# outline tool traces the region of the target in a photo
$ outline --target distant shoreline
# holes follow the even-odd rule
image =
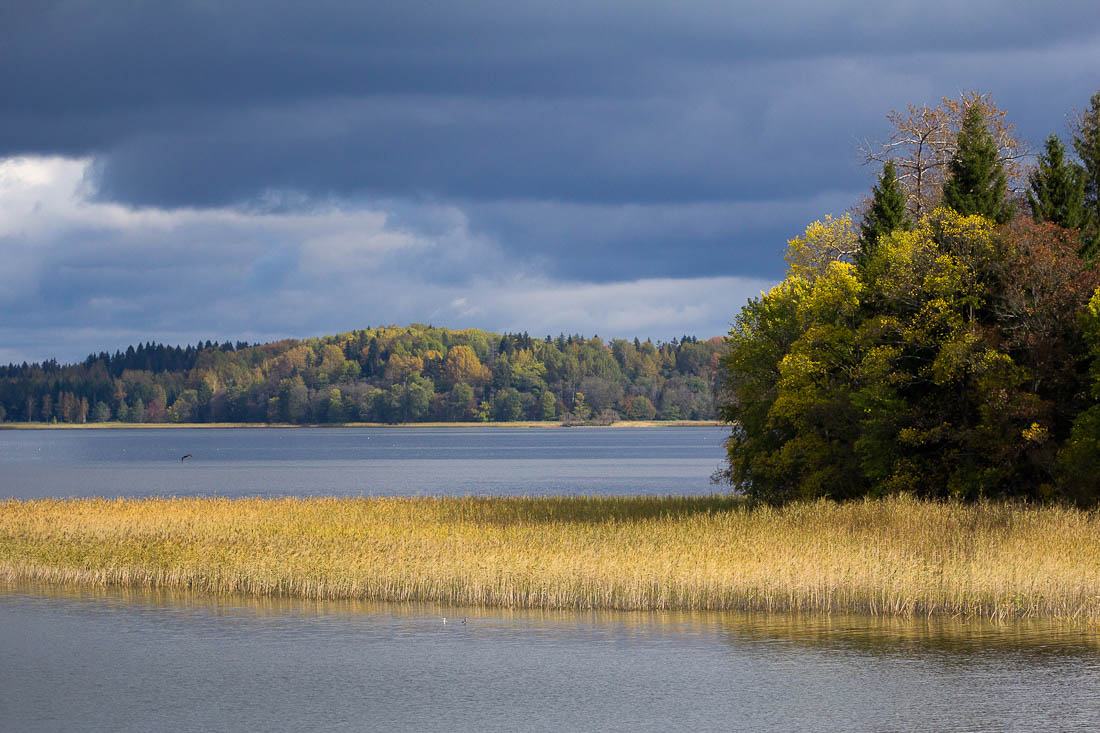
[[[113,422],[93,423],[62,423],[16,422],[0,424],[0,430],[47,430],[66,429],[75,430],[146,429],[192,429],[215,428],[227,429],[302,428],[499,428],[509,429],[530,428],[573,428],[577,427],[620,428],[677,427],[720,427],[725,424],[716,420],[676,420],[672,421],[619,421],[606,425],[567,425],[557,421],[475,422],[422,422],[400,423],[369,423],[365,422],[300,424],[282,423],[130,423]]]

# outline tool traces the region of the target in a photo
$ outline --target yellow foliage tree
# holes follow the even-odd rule
[[[463,382],[473,385],[484,384],[490,379],[490,372],[480,361],[472,348],[466,345],[456,345],[449,350],[442,368],[442,377],[445,382],[453,384]]]

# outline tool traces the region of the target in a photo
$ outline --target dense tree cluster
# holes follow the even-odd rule
[[[1100,155],[1089,158],[1089,140],[1100,141],[1100,94],[1075,129],[1080,163],[1067,161],[1063,144],[1053,135],[1029,178],[1026,199],[1009,191],[1005,152],[1021,148],[1004,137],[1007,127],[986,96],[968,95],[953,127],[940,115],[913,109],[904,122],[936,120],[936,144],[952,152],[932,176],[909,160],[904,167],[887,158],[858,235],[849,217],[816,222],[789,244],[787,278],[741,311],[727,340],[726,391],[719,413],[732,424],[726,479],[751,496],[774,503],[822,497],[842,499],[906,492],[925,497],[1059,499],[1089,505],[1100,499],[1100,281],[1100,271],[1094,266],[1096,197],[1086,183],[1100,172]]]
[[[608,422],[619,419],[715,419],[714,389],[725,344],[720,337],[703,342],[689,336],[661,343],[564,336],[540,339],[524,334],[498,334],[477,330],[455,331],[416,324],[406,327],[387,326],[320,338],[255,345],[206,343],[184,348],[145,343],[114,354],[91,355],[81,364],[62,366],[55,361],[0,368],[0,420],[80,423],[118,420],[129,422],[251,422],[298,423],[562,420],[568,422]]]

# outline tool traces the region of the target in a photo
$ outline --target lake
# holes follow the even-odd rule
[[[698,494],[724,490],[711,484],[708,478],[723,460],[727,429],[715,427],[662,428],[349,428],[0,430],[0,498],[175,495],[261,496],[452,495],[642,494]]]
[[[888,620],[871,618],[691,613],[582,613],[438,608],[433,606],[203,597],[154,592],[78,590],[17,586],[0,593],[0,725],[4,730],[173,731],[322,730],[434,731],[899,730],[973,731],[1096,730],[1100,727],[1100,656],[1095,635],[1055,625],[966,623],[944,619]]]
[[[288,730],[480,731],[851,730],[1100,730],[1100,634],[1093,628],[1043,622],[988,623],[979,621],[721,613],[558,612],[224,597],[126,589],[75,589],[0,582],[0,730]],[[720,464],[726,431],[720,428],[589,429],[396,429],[88,430],[0,431],[0,498],[179,495],[490,495],[711,493],[710,474]]]

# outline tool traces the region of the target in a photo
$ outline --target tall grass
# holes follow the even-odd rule
[[[0,580],[191,589],[203,592],[544,608],[723,609],[849,612],[889,615],[942,614],[995,618],[1043,616],[1100,621],[1100,515],[1072,509],[1004,504],[958,505],[897,498],[839,505],[824,502],[776,508],[751,507],[727,496],[706,497],[554,498],[481,498],[37,500],[0,502]]]

